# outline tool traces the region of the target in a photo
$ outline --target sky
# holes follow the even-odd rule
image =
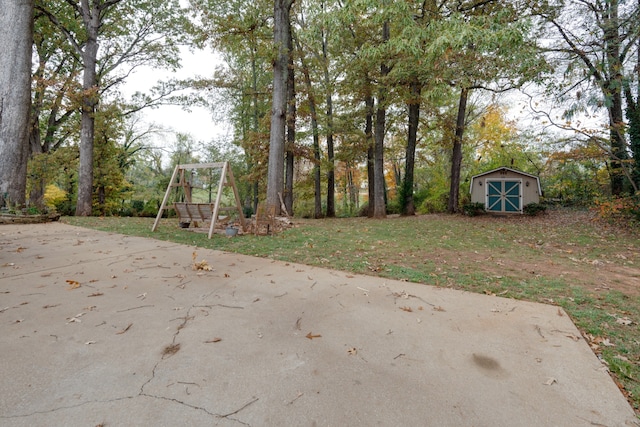
[[[212,114],[209,110],[201,107],[194,107],[188,112],[178,106],[163,106],[153,109],[146,109],[142,111],[143,120],[148,123],[155,123],[178,132],[192,135],[196,141],[208,142],[215,138],[229,134],[231,129],[228,123],[214,121]],[[146,92],[159,81],[171,78],[184,78],[198,76],[211,76],[215,67],[220,61],[215,54],[204,50],[192,52],[186,49],[182,53],[182,68],[175,73],[163,70],[152,69],[147,67],[139,69],[129,76],[122,90],[125,96],[129,96],[138,91]]]

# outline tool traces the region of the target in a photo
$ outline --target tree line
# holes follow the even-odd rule
[[[495,166],[510,166],[545,176],[552,196],[567,197],[587,188],[591,195],[634,196],[640,183],[639,33],[638,2],[585,0],[547,1],[426,0],[422,1],[318,0],[192,0],[187,4],[172,0],[0,0],[3,12],[0,33],[0,45],[8,47],[0,62],[0,193],[4,204],[42,206],[47,187],[54,182],[65,191],[76,215],[109,213],[108,203],[134,197],[133,180],[142,181],[144,173],[162,175],[161,155],[143,142],[158,130],[140,125],[137,111],[165,104],[218,106],[222,102],[234,133],[226,148],[205,143],[200,151],[220,157],[233,154],[244,198],[254,209],[259,199],[290,213],[301,211],[312,217],[337,216],[336,194],[351,212],[360,205],[360,188],[367,188],[366,214],[383,218],[391,209],[407,215],[431,209],[458,213],[465,201],[465,183],[470,174]],[[131,73],[143,66],[173,71],[180,66],[180,48],[188,46],[216,50],[224,62],[215,70],[193,70],[204,77],[159,82],[151,91],[126,99],[118,92]],[[532,96],[528,111],[543,128],[565,131],[536,133],[516,125],[501,102],[515,90]],[[604,121],[585,124],[576,121],[601,113]]]

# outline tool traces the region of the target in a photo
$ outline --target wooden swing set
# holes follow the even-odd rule
[[[183,164],[175,167],[153,226],[152,231],[156,230],[164,211],[167,207],[168,199],[173,188],[182,188],[184,195],[184,202],[174,202],[173,207],[181,223],[193,224],[197,227],[199,222],[209,222],[208,238],[211,239],[217,221],[221,212],[237,212],[239,221],[243,231],[247,228],[238,192],[229,162],[221,162],[217,163]],[[193,170],[205,169],[220,170],[220,178],[215,203],[192,203],[192,184],[190,178]],[[229,186],[233,191],[235,206],[221,206],[224,188]]]

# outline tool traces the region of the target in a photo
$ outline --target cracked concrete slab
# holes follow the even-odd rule
[[[4,225],[0,229],[0,426],[191,425],[253,426],[270,425],[467,425],[471,426],[594,425],[617,426],[638,425],[633,411],[566,314],[556,307],[297,265],[50,223],[34,225]],[[215,270],[193,271],[193,252]]]

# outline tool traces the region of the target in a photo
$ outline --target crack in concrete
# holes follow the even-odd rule
[[[0,419],[10,420],[11,419],[26,418],[40,414],[47,414],[92,404],[111,403],[126,400],[130,400],[143,397],[167,401],[179,404],[194,410],[201,411],[210,416],[235,422],[245,426],[251,425],[233,416],[236,415],[260,399],[254,396],[251,400],[232,411],[224,414],[215,413],[203,407],[195,405],[189,403],[175,398],[151,394],[145,392],[145,388],[154,380],[157,370],[162,362],[167,358],[162,355],[160,361],[159,359],[152,368],[151,375],[140,387],[137,395],[120,397],[104,400],[90,400],[73,405],[63,406],[53,408],[45,410],[34,411],[30,413],[13,415],[0,415]],[[195,303],[189,307],[185,316],[177,318],[183,321],[177,327],[172,339],[172,344],[175,345],[180,332],[188,325],[189,321],[194,320],[196,316],[191,314],[192,310],[209,306],[199,305]],[[215,292],[212,292],[200,297],[199,302],[201,303]],[[243,307],[231,307],[223,306],[226,308],[245,308]],[[215,306],[222,306],[221,304],[215,304]]]
[[[90,404],[97,403],[110,403],[119,401],[124,400],[134,399],[138,396],[126,396],[112,399],[102,400],[91,400],[72,405],[58,407],[46,410],[42,410],[34,411],[30,413],[23,414],[9,415],[0,415],[0,419],[9,419],[26,418],[35,415],[42,414],[46,414],[68,409],[72,409],[76,408]]]

